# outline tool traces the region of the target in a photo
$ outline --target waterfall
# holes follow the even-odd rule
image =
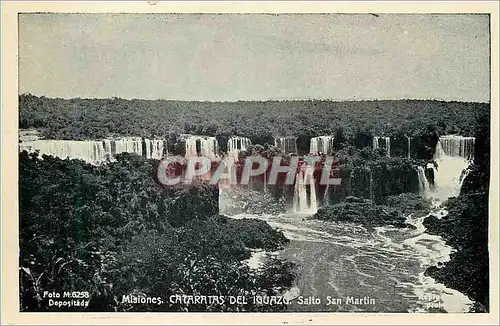
[[[379,143],[378,141],[379,137],[373,137],[372,143],[372,147],[374,151],[375,150],[379,148]]]
[[[268,188],[267,190],[267,172],[268,171],[264,172],[263,177],[263,186],[264,192],[267,192]]]
[[[25,150],[29,152],[39,151],[40,153],[57,157],[64,159],[80,159],[93,164],[105,162],[109,160],[113,160],[116,155],[124,152],[133,153],[143,156],[143,140],[138,137],[129,137],[114,140],[110,139],[105,139],[101,141],[90,141],[56,140],[40,139],[32,141],[26,141],[19,144],[20,151]],[[157,139],[153,140],[144,139],[146,149],[145,153],[147,158],[162,159],[166,141]]]
[[[326,186],[323,198],[323,206],[328,206],[330,204],[329,200],[330,202],[329,193],[329,184],[326,185],[328,186]]]
[[[227,151],[228,155],[236,160],[238,159],[238,156],[239,152],[244,151],[251,145],[251,141],[250,139],[245,137],[234,136],[230,138],[229,139],[227,145]]]
[[[165,140],[157,139],[145,139],[144,141],[146,149],[146,157],[149,158],[158,159],[162,159],[164,155],[164,150],[166,147],[166,142]]]
[[[461,175],[459,179],[460,185],[460,189],[461,189],[464,182],[467,176],[471,171],[469,167],[468,167],[464,170],[463,170]]]
[[[280,148],[281,149],[286,153],[297,153],[297,150],[296,137],[276,137],[275,140],[275,146]]]
[[[312,178],[312,182],[310,184],[310,203],[309,208],[310,212],[316,213],[317,211],[317,203],[316,190],[316,186],[314,178]]]
[[[125,153],[134,153],[142,156],[143,152],[142,151],[142,139],[139,137],[125,137],[127,138],[122,138],[114,140],[114,146],[115,150],[114,154]]]
[[[449,156],[456,157],[460,157],[464,158],[468,160],[472,160],[474,152],[475,141],[475,137],[465,137],[454,135],[447,135],[439,138],[438,144],[436,148],[436,157]]]
[[[434,158],[438,166],[435,170],[435,188],[432,192],[433,197],[442,201],[448,198],[459,194],[464,173],[473,157],[475,139],[472,137],[466,137],[452,135],[440,137],[436,146]]]
[[[372,142],[372,148],[375,150],[379,148],[379,141],[381,138],[384,142],[383,141],[384,146],[382,147],[386,150],[386,154],[389,158],[390,156],[391,148],[391,144],[390,137],[380,137],[374,136]]]
[[[103,141],[82,141],[60,140],[44,140],[37,140],[20,143],[20,149],[21,151],[25,150],[29,152],[34,152],[38,150],[40,153],[57,157],[64,159],[68,158],[73,159],[80,159],[94,164],[106,161],[108,152],[106,152]]]
[[[185,136],[186,153],[186,157],[200,156],[204,156],[213,159],[217,157],[218,149],[218,143],[215,137],[190,135]]]
[[[333,141],[334,137],[332,136],[318,136],[320,137],[315,137],[311,138],[310,143],[310,153],[314,155],[316,155],[320,153],[326,154],[330,154],[332,150],[333,146]]]
[[[418,174],[419,189],[419,193],[422,197],[426,198],[429,191],[430,188],[429,183],[425,175],[425,172],[423,167],[422,166],[418,166],[417,170]]]
[[[113,149],[111,141],[112,140],[106,139],[104,140],[103,141],[103,145],[106,156],[107,156],[106,159],[111,160],[113,158],[112,147]]]
[[[293,199],[293,208],[295,212],[305,213],[309,213],[313,214],[317,212],[316,184],[313,175],[314,167],[310,166],[305,167],[300,169],[296,176],[294,196]],[[308,202],[307,195],[307,185],[309,185],[310,191],[310,196]]]
[[[410,159],[411,157],[411,137],[407,136],[407,158]]]

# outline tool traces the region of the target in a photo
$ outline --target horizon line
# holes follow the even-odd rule
[[[149,98],[129,98],[116,96],[104,97],[54,97],[43,95],[39,95],[28,92],[24,93],[19,93],[18,96],[29,95],[42,98],[70,100],[78,99],[83,100],[111,100],[120,99],[130,101],[136,100],[143,101],[165,101],[188,102],[224,103],[251,102],[288,102],[297,101],[299,102],[314,101],[343,102],[384,101],[426,101],[449,102],[472,103],[487,104],[491,104],[491,100],[487,101],[462,100],[456,99],[423,98],[352,98],[344,99],[322,98],[309,98],[305,97],[289,98],[279,98],[257,99],[246,99],[224,100],[199,100],[177,99],[159,98],[155,99]]]

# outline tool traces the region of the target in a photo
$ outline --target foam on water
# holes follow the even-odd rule
[[[380,303],[370,311],[387,312],[391,311],[426,312],[444,311],[452,313],[468,312],[473,303],[467,296],[455,290],[450,289],[424,274],[430,266],[438,266],[449,261],[454,250],[440,236],[427,234],[423,221],[431,215],[441,219],[448,214],[447,209],[439,207],[443,200],[458,194],[466,172],[462,173],[468,164],[466,156],[470,157],[473,149],[470,139],[448,137],[444,140],[445,150],[438,141],[435,158],[439,167],[435,171],[435,188],[431,187],[425,176],[423,167],[418,169],[420,192],[422,196],[434,199],[434,207],[431,213],[423,217],[407,216],[406,223],[410,226],[405,228],[396,228],[392,226],[376,227],[369,230],[359,225],[307,219],[313,212],[292,213],[277,215],[258,216],[242,214],[233,218],[257,218],[265,220],[271,227],[281,230],[291,242],[279,255],[285,258],[293,260],[303,266],[303,271],[297,284],[301,295],[309,295],[320,296],[325,294],[348,295],[369,293]],[[361,311],[359,307],[348,306],[346,311]],[[385,140],[385,146],[390,154],[390,141]],[[378,147],[378,139],[373,146]]]
[[[419,283],[415,285],[415,293],[419,298],[423,298],[433,296],[439,296],[443,309],[451,313],[467,312],[473,303],[467,296],[458,291],[448,288],[442,284],[436,282],[433,278],[424,275],[425,269],[431,266],[435,266],[450,261],[451,255],[454,251],[453,247],[448,246],[440,236],[432,235],[425,233],[426,228],[423,224],[424,219],[432,214],[440,218],[444,217],[448,213],[446,209],[440,209],[420,218],[413,219],[409,217],[408,222],[416,226],[416,230],[414,231],[417,235],[404,241],[405,244],[413,248],[418,252],[421,263],[424,270],[418,275]]]
[[[252,269],[258,269],[263,266],[264,259],[266,255],[266,252],[262,250],[252,250],[251,252],[251,256],[247,260],[243,261],[248,264],[248,266]]]
[[[330,267],[329,280],[325,280],[325,285],[336,294],[347,294],[354,289],[350,287],[354,277],[360,288],[368,289],[383,298],[386,293],[391,293],[391,287],[396,286],[399,290],[397,296],[406,303],[407,312],[432,312],[436,305],[448,312],[463,312],[468,310],[472,303],[466,296],[457,291],[452,290],[424,275],[425,270],[430,266],[449,261],[453,249],[445,244],[439,236],[426,234],[422,223],[425,217],[415,218],[408,216],[407,221],[416,228],[375,227],[372,232],[358,225],[306,219],[307,214],[286,214],[275,216],[269,215],[263,216],[240,214],[232,218],[256,218],[264,220],[272,227],[282,231],[287,238],[305,248],[315,243],[327,248],[336,257],[331,261],[325,261]],[[256,267],[261,263],[265,253],[256,253],[249,262]],[[292,254],[300,265],[307,255],[307,251],[299,255]],[[309,278],[319,277],[313,273],[307,273],[307,283],[315,281]],[[322,288],[310,286],[308,291],[321,292]],[[444,216],[446,210],[442,209],[433,213],[438,216]],[[439,298],[436,302],[428,301],[428,297]],[[314,293],[304,293],[301,288],[301,295],[314,295]],[[287,247],[280,255],[287,256]],[[342,281],[342,277],[348,277],[350,281]],[[379,307],[384,312],[384,306]]]

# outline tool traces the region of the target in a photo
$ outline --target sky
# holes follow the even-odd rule
[[[372,99],[430,99],[490,102],[489,32],[489,15],[381,14],[377,16],[368,14],[222,14],[20,14],[19,19],[19,91],[41,96],[67,98],[127,98],[211,101],[313,99],[351,100]]]

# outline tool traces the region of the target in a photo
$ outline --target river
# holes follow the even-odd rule
[[[232,218],[256,218],[264,220],[274,228],[281,230],[291,242],[282,251],[275,253],[278,257],[292,261],[299,265],[299,272],[294,291],[303,298],[300,305],[298,297],[289,307],[289,311],[306,312],[447,312],[453,313],[467,312],[472,303],[465,295],[437,283],[431,278],[423,275],[427,267],[448,261],[452,250],[440,237],[426,234],[422,222],[425,217],[415,218],[408,216],[406,228],[382,227],[368,229],[359,225],[307,219],[308,215],[296,213],[273,216],[261,216],[245,214],[237,215]],[[320,304],[307,304],[306,300],[311,297],[319,298]],[[354,298],[366,299],[361,304],[352,302]],[[445,211],[436,209],[434,214],[445,215]]]

